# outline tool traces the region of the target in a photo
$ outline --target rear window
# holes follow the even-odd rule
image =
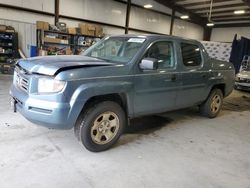
[[[201,55],[200,49],[198,45],[191,44],[185,43],[181,43],[181,47],[183,63],[186,66],[197,66],[201,65],[202,60]]]

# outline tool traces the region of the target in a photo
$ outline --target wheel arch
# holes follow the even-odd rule
[[[125,93],[109,93],[111,94],[98,95],[90,97],[85,103],[82,108],[81,113],[82,113],[91,106],[97,103],[99,103],[105,101],[112,101],[118,103],[123,109],[127,116],[129,113],[129,108],[128,101],[127,97]]]
[[[214,90],[215,89],[220,89],[222,91],[223,95],[224,98],[226,94],[226,87],[225,83],[218,83],[220,84],[216,84],[211,88],[210,92]]]

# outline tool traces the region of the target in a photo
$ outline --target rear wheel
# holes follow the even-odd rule
[[[125,114],[121,106],[114,102],[110,101],[105,101],[97,104],[90,108],[83,114],[75,128],[75,132],[78,137],[81,141],[84,146],[89,150],[94,152],[98,152],[103,151],[108,149],[115,144],[123,132],[126,122]]]
[[[221,90],[219,89],[213,89],[210,94],[206,101],[200,106],[200,110],[201,114],[207,117],[211,118],[215,118],[219,113],[221,109],[223,101],[223,94]]]

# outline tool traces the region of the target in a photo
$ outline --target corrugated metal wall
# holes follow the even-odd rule
[[[36,25],[32,23],[21,22],[17,21],[2,19],[0,19],[0,24],[1,24],[14,27],[15,29],[18,33],[19,47],[24,53],[28,58],[30,55],[30,46],[33,45],[35,46],[36,44]]]

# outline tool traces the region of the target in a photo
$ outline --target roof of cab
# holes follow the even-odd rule
[[[170,39],[171,37],[171,39],[182,40],[195,42],[199,42],[199,41],[192,39],[185,38],[176,36],[167,35],[161,34],[163,35],[157,34],[139,34],[141,35],[135,34],[126,34],[122,35],[115,35],[110,37],[126,37],[130,38],[135,37],[143,38],[152,39],[157,39],[166,38]]]

